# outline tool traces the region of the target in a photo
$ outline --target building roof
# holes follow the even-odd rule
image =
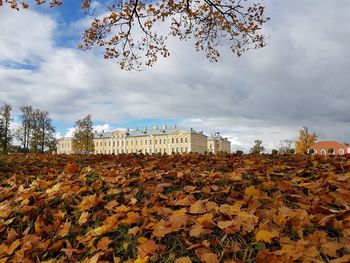
[[[94,139],[102,139],[111,138],[112,136],[112,132],[101,132],[95,133],[94,131]]]
[[[344,144],[336,141],[319,141],[315,143],[309,148],[321,148],[325,149],[336,148],[345,148],[349,147]]]
[[[212,134],[208,139],[209,140],[218,140],[222,141],[223,140],[227,141],[228,140],[227,138],[223,138],[220,134],[219,132],[216,132]]]
[[[174,126],[176,127],[164,128],[159,128],[157,127],[152,129],[134,130],[127,131],[128,135],[133,137],[138,136],[158,135],[166,135],[175,133],[180,132],[184,132],[188,133],[188,132],[196,134],[200,134],[207,137],[207,136],[203,134],[203,131],[197,131],[191,128],[179,127]]]

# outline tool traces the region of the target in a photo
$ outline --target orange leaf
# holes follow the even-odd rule
[[[89,213],[90,212],[83,212],[80,216],[78,222],[79,225],[81,226],[87,222],[88,221]]]
[[[277,237],[278,237],[278,233],[276,232],[272,232],[264,230],[259,230],[255,237],[256,241],[263,241],[267,243],[271,243],[272,239],[272,238]]]
[[[192,214],[203,214],[207,212],[207,210],[203,201],[200,200],[191,205],[189,212]]]
[[[71,222],[67,221],[68,222],[65,222],[63,226],[60,226],[62,227],[58,230],[57,235],[57,236],[61,238],[66,236],[69,232],[71,226]]]
[[[192,263],[192,260],[188,257],[181,257],[177,259],[176,258],[175,263]]]
[[[113,241],[108,238],[108,237],[104,237],[102,238],[98,241],[97,246],[96,244],[97,249],[104,251],[108,250],[108,248],[109,244],[113,242]]]
[[[144,242],[139,246],[140,251],[139,252],[140,257],[143,258],[148,255],[153,255],[156,251],[158,249],[158,245],[152,240],[148,240]]]

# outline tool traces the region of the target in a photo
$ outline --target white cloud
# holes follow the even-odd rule
[[[255,139],[262,139],[267,149],[277,148],[281,139],[295,139],[300,128],[305,125],[319,134],[321,139],[335,139],[343,141],[350,141],[349,123],[350,77],[348,73],[350,49],[350,28],[347,21],[350,8],[350,2],[337,0],[331,3],[325,0],[299,1],[274,0],[267,5],[272,20],[264,29],[269,36],[267,48],[249,52],[238,60],[229,52],[223,52],[220,62],[216,64],[209,64],[202,54],[195,53],[191,41],[183,43],[174,40],[170,40],[171,56],[167,60],[161,59],[155,67],[142,72],[121,72],[117,65],[103,59],[92,52],[84,52],[71,48],[55,47],[51,36],[58,34],[55,20],[47,15],[24,11],[9,15],[8,11],[0,10],[0,15],[4,16],[0,25],[0,32],[6,32],[0,39],[0,78],[2,82],[0,89],[0,98],[16,106],[27,104],[49,110],[55,120],[72,122],[92,112],[93,119],[105,123],[115,123],[135,119],[183,119],[184,124],[204,131],[208,134],[217,130],[232,140],[235,148],[249,150]],[[1,61],[16,63],[34,63],[38,68],[34,70],[13,68],[1,65]],[[69,35],[86,26],[86,21],[80,20],[70,27]],[[72,134],[70,129],[66,135]]]

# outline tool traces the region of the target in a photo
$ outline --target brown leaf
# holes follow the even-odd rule
[[[98,241],[97,246],[96,244],[97,249],[104,251],[107,251],[108,249],[109,243],[110,245],[113,241],[108,238],[108,237],[104,237],[102,238]]]

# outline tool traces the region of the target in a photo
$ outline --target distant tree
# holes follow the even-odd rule
[[[334,154],[334,149],[333,148],[329,148],[328,151],[329,154],[332,155]]]
[[[91,115],[89,114],[84,118],[80,120],[78,120],[75,124],[75,130],[73,134],[73,151],[76,153],[82,154],[86,154],[93,153],[94,151],[94,140],[93,142],[94,137],[92,124]]]
[[[281,154],[292,154],[294,153],[294,149],[292,147],[292,143],[294,143],[290,140],[287,139],[280,141],[280,145],[279,152]]]
[[[265,37],[262,32],[262,27],[269,20],[265,16],[265,7],[260,0],[249,1],[223,0],[208,0],[198,1],[190,0],[168,1],[128,0],[117,0],[113,1],[98,1],[99,7],[105,10],[104,14],[94,17],[89,28],[82,35],[83,44],[79,47],[85,50],[97,46],[105,47],[104,57],[108,59],[115,59],[122,69],[138,69],[154,65],[159,57],[168,57],[170,53],[167,45],[168,35],[181,40],[194,39],[195,50],[203,52],[210,61],[216,61],[220,58],[219,46],[224,46],[238,56],[250,49],[261,48],[265,46]],[[34,2],[39,5],[47,3],[52,7],[73,1],[56,0],[0,0],[0,6],[7,5],[14,9],[26,9]],[[93,7],[95,1],[89,0],[81,0],[81,8],[87,11],[89,15],[94,16]],[[155,30],[161,27],[166,30],[159,31]]]
[[[308,154],[308,151],[311,146],[315,143],[317,139],[317,135],[314,133],[312,133],[310,134],[307,127],[303,127],[303,128],[299,133],[299,137],[297,141],[295,142],[296,148],[296,153],[303,154]]]
[[[2,153],[7,154],[9,149],[10,144],[12,140],[12,136],[10,127],[11,119],[11,112],[12,108],[10,104],[4,103],[0,108],[0,149]]]
[[[250,153],[253,154],[260,154],[264,152],[265,150],[264,146],[262,144],[262,140],[255,140],[255,145],[250,149]]]
[[[50,151],[54,149],[56,144],[55,133],[55,129],[53,125],[52,120],[49,115],[48,111],[43,111],[37,110],[36,117],[36,121],[37,125],[35,130],[34,132],[37,138],[37,145],[38,149],[42,155],[44,153],[46,149]]]
[[[243,155],[243,151],[241,150],[236,150],[235,154],[240,156]]]
[[[16,134],[16,138],[18,139],[22,146],[23,152],[27,153],[29,150],[30,142],[32,133],[33,121],[33,110],[32,106],[22,106],[20,109],[21,113],[20,116],[21,122],[21,126],[17,129]]]
[[[280,152],[278,150],[274,149],[273,149],[271,153],[272,155],[276,155]]]

